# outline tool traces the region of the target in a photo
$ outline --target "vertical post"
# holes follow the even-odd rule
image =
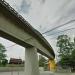
[[[39,75],[39,66],[38,62],[37,49],[34,47],[28,47],[30,48],[26,48],[25,53],[25,75]]]

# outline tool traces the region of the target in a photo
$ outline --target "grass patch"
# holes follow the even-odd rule
[[[3,66],[5,65],[0,65],[0,67],[24,67],[24,64],[6,64],[8,65]]]

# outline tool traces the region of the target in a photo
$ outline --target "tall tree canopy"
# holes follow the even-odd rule
[[[57,46],[59,50],[58,51],[60,59],[60,62],[62,66],[66,66],[73,67],[74,64],[72,63],[75,63],[74,58],[75,60],[75,43],[73,41],[72,43],[70,37],[66,36],[68,35],[60,35],[59,37],[58,35],[57,42]]]

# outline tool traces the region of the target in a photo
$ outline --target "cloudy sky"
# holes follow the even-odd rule
[[[62,34],[66,34],[70,36],[70,37],[74,37],[75,33],[74,35],[75,31],[75,0],[4,0],[6,1],[20,14],[36,29],[43,34],[44,37],[46,38],[53,48],[56,54],[57,54],[56,41],[57,36]],[[25,57],[23,56],[22,55],[24,55],[24,48],[20,47],[19,49],[18,45],[14,45],[16,46],[10,47],[15,50],[13,50],[14,56],[19,57]],[[12,56],[13,56],[11,52],[12,51],[7,51],[7,53],[9,57]],[[18,48],[19,52],[17,55],[15,55],[17,51],[14,49],[17,49],[18,46],[19,50]],[[10,43],[10,45],[7,44],[7,43],[6,44],[3,45],[7,46],[6,45],[9,46],[15,43]],[[20,52],[22,53],[21,54],[21,56],[18,56]],[[6,40],[1,38],[1,43],[2,41],[3,40]],[[23,50],[23,52],[21,52],[21,50],[22,48]],[[3,43],[5,42],[5,41],[3,41]],[[7,42],[8,42],[7,40],[6,43]],[[9,48],[8,50],[10,50]]]

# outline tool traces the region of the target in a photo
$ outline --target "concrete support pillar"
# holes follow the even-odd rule
[[[34,47],[29,47],[31,48],[26,48],[25,53],[25,75],[40,75],[39,72],[39,67],[37,54],[37,49]]]

